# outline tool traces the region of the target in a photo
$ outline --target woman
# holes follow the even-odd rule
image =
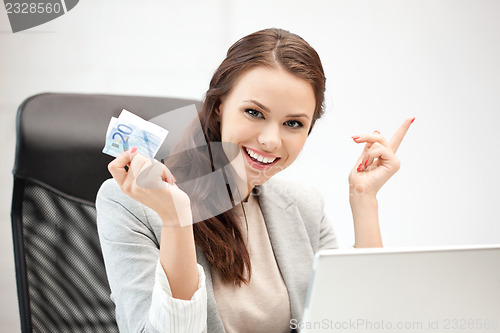
[[[301,319],[314,253],[320,249],[337,247],[335,233],[324,215],[322,200],[316,192],[302,185],[269,180],[273,175],[289,166],[297,157],[316,121],[324,112],[325,77],[319,57],[312,47],[298,36],[279,29],[266,29],[242,38],[229,49],[227,56],[213,76],[199,115],[204,137],[210,143],[222,142],[236,148],[236,158],[224,147],[242,202],[232,197],[235,207],[210,216],[197,224],[198,202],[219,203],[207,188],[185,189],[174,184],[179,171],[196,169],[184,161],[153,165],[133,148],[109,163],[109,170],[114,179],[106,181],[100,189],[97,200],[98,226],[106,268],[116,308],[117,321],[121,332],[225,332],[289,332],[291,318]],[[381,247],[376,194],[380,188],[400,167],[395,152],[413,120],[408,118],[388,143],[378,132],[352,137],[356,143],[365,143],[364,149],[349,176],[350,198],[355,230],[355,247]]]

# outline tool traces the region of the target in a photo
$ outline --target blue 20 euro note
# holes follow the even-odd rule
[[[107,130],[105,147],[102,152],[115,157],[135,146],[139,147],[137,152],[149,158],[154,158],[165,139],[168,134],[167,130],[157,125],[147,121],[132,113],[124,109],[118,118],[112,117]]]

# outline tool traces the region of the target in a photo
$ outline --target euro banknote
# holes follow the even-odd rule
[[[145,120],[138,116],[124,109],[117,118],[113,116],[109,123],[106,135],[106,143],[102,152],[115,157],[135,146],[138,146],[138,153],[150,158],[154,158],[168,134],[168,130]]]

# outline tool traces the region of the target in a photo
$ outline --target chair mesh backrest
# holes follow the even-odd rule
[[[16,274],[22,331],[41,333],[77,332],[118,332],[114,311],[97,232],[96,221],[95,200],[100,184],[110,176],[106,166],[113,159],[102,153],[108,123],[113,115],[117,117],[124,107],[148,120],[169,111],[193,104],[200,105],[196,101],[182,99],[136,96],[66,94],[40,94],[27,99],[19,108],[17,120],[17,140],[14,172],[14,192],[11,211]],[[174,128],[169,136],[176,131],[182,134],[182,128]]]
[[[32,328],[33,332],[118,332],[114,316],[114,306],[109,296],[110,292],[103,263],[96,226],[96,212],[94,206],[71,200],[35,183],[25,182],[22,210],[26,273]]]

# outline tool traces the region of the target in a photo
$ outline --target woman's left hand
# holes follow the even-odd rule
[[[400,166],[400,162],[395,154],[401,142],[415,118],[408,118],[403,123],[390,140],[389,143],[377,130],[370,134],[366,134],[352,137],[356,143],[366,143],[363,151],[349,175],[350,197],[356,196],[359,197],[367,195],[371,197],[375,197],[380,188],[386,183],[389,178],[399,170]]]

